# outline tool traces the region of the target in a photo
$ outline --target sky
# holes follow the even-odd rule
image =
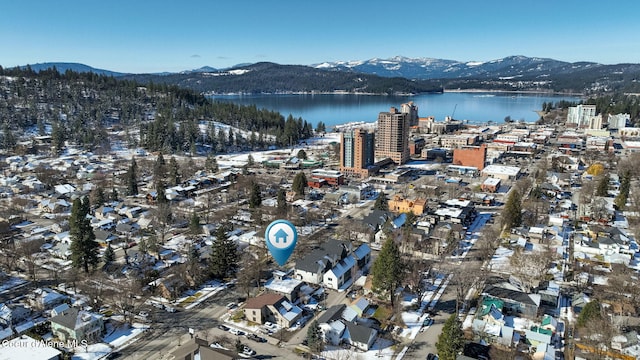
[[[640,12],[640,0],[589,1],[579,0],[538,0],[529,2],[508,0],[418,0],[414,1],[344,0],[307,1],[303,0],[101,0],[1,0],[0,5],[0,66],[6,67],[47,62],[78,62],[97,68],[130,73],[175,72],[203,67],[226,68],[237,64],[267,61],[283,64],[311,65],[328,61],[364,60],[397,56],[435,58],[462,61],[488,61],[514,55],[549,58],[568,62],[589,61],[605,64],[640,63],[640,21],[636,18]]]

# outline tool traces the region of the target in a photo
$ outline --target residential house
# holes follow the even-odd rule
[[[346,327],[342,321],[342,315],[346,308],[346,304],[340,304],[331,307],[324,312],[317,320],[322,333],[322,336],[325,343],[336,346],[340,344]]]
[[[345,321],[344,323],[346,327],[347,333],[344,337],[346,342],[360,350],[364,351],[368,351],[371,347],[375,341],[377,337],[377,330],[373,328],[351,322]]]
[[[321,284],[329,288],[336,290],[347,287],[352,283],[354,272],[367,269],[370,264],[370,256],[371,250],[369,246],[365,244],[360,245],[354,252],[350,243],[331,239],[326,243],[303,258],[296,263],[295,276],[300,280],[316,284]]]
[[[172,274],[164,278],[159,279],[153,282],[153,285],[155,285],[158,292],[159,292],[160,296],[166,299],[171,300],[175,299],[188,285],[179,277],[173,274]]]
[[[51,309],[65,302],[68,298],[68,297],[48,288],[39,288],[35,290],[34,289],[33,293],[28,295],[30,305],[38,309],[42,310]]]
[[[196,337],[191,339],[190,339],[184,344],[173,350],[171,354],[175,360],[193,360],[197,359],[204,360],[231,360],[244,359],[235,352],[230,350],[212,346],[211,347],[207,340]]]
[[[539,294],[530,294],[500,286],[489,285],[484,288],[483,294],[502,300],[504,303],[504,307],[503,311],[516,315],[517,314],[529,318],[536,318],[538,315],[538,311],[540,304],[541,298]]]
[[[7,327],[21,323],[29,317],[32,311],[22,305],[16,304],[5,304],[0,304],[0,325]]]
[[[53,336],[63,341],[68,341],[75,340],[79,341],[86,340],[90,343],[98,342],[102,336],[104,328],[102,316],[86,311],[80,310],[76,308],[70,308],[50,319]]]
[[[64,358],[61,351],[49,345],[45,342],[38,339],[32,338],[26,335],[22,335],[11,340],[4,342],[0,348],[0,359],[8,359],[6,360],[17,359],[44,360],[59,360]]]
[[[302,309],[296,305],[289,302],[284,296],[273,293],[266,293],[254,298],[251,298],[247,300],[243,311],[247,320],[258,324],[262,324],[268,321],[277,324],[283,328],[288,328],[295,324],[302,316]]]
[[[354,318],[348,314],[358,312],[352,308],[342,304],[333,306],[326,310],[324,314],[318,318],[318,323],[322,333],[323,339],[327,344],[336,346],[345,343],[367,352],[371,347],[377,337],[378,331],[374,328],[356,323]],[[363,302],[358,302],[356,308],[366,307]],[[345,316],[353,319],[348,321]]]
[[[289,301],[295,303],[300,296],[300,291],[304,284],[302,281],[285,276],[288,275],[281,271],[273,271],[273,278],[268,281],[267,282],[264,287],[269,291],[285,296]]]

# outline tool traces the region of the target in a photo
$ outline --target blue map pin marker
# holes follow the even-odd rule
[[[284,265],[292,254],[297,242],[297,231],[294,225],[290,222],[286,220],[274,220],[267,228],[265,232],[265,238],[268,249],[273,257],[280,266]]]

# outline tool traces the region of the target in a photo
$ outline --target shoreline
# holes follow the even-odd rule
[[[568,96],[572,96],[583,97],[586,95],[582,93],[560,92],[551,91],[535,90],[500,90],[496,89],[492,90],[486,89],[444,89],[443,92],[446,93],[494,93],[517,94],[542,94],[547,95]]]
[[[213,93],[205,92],[201,94],[208,98],[223,97],[245,97],[267,95],[271,96],[288,95],[346,95],[371,96],[380,96],[409,97],[427,94],[458,93],[482,93],[505,94],[534,94],[558,96],[566,96],[585,97],[586,95],[582,93],[562,92],[538,90],[510,90],[488,89],[442,89],[442,91],[438,91],[415,93],[404,93],[390,94],[363,92],[352,92],[340,91],[322,92],[318,91],[300,92],[286,92],[264,93],[254,94],[256,93]]]

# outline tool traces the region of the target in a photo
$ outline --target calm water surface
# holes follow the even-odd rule
[[[502,123],[507,115],[516,120],[535,121],[539,118],[535,111],[540,110],[543,102],[556,102],[563,100],[579,102],[580,98],[568,96],[556,96],[545,94],[475,93],[446,92],[442,94],[424,94],[412,96],[390,96],[338,94],[292,95],[231,95],[211,96],[214,100],[231,102],[244,105],[254,105],[258,107],[278,111],[286,117],[290,114],[297,118],[301,117],[315,126],[320,120],[329,127],[340,124],[359,121],[372,122],[376,120],[379,112],[388,111],[391,106],[399,107],[403,103],[413,101],[418,107],[420,117],[433,116],[439,121],[443,121],[446,115],[458,120],[467,120],[471,123],[485,123],[489,121]]]

